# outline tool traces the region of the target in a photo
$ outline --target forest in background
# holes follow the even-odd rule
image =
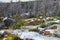
[[[4,15],[2,16],[8,16],[8,15],[12,16],[17,14],[20,15],[24,15],[24,17],[27,13],[30,14],[26,16],[30,16],[29,15],[31,16],[34,15],[34,16],[38,15],[39,16],[45,16],[43,17],[48,16],[60,16],[59,13],[60,15],[60,0],[45,0],[33,1],[23,2],[17,1],[19,2],[12,2],[12,0],[11,1],[10,3],[0,3],[0,16]]]

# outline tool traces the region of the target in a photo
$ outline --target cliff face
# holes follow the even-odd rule
[[[60,0],[40,0],[42,1],[38,1],[28,2],[23,2],[11,3],[0,3],[0,17],[2,15],[7,16],[9,14],[11,16],[14,14],[19,13],[17,14],[26,13],[28,12],[32,14],[36,14],[46,16],[57,16],[55,15],[60,16],[59,13],[60,15]]]

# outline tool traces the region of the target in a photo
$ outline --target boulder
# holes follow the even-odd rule
[[[5,17],[3,20],[6,27],[10,26],[16,23],[16,20],[11,18]]]

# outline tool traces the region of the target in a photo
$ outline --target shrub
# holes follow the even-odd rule
[[[55,18],[59,19],[60,17],[59,16],[55,16]]]
[[[14,39],[15,40],[22,40],[20,38],[15,36]]]
[[[45,24],[41,24],[41,28],[44,28],[48,26]]]
[[[19,22],[21,21],[17,22],[15,25],[11,26],[14,28],[12,29],[18,29],[24,26],[29,25],[24,21]]]
[[[39,32],[39,30],[37,29],[30,29],[29,31]]]
[[[26,26],[27,24],[27,22],[23,21],[21,23],[22,26]]]
[[[0,34],[0,38],[4,37],[4,35],[2,34]]]
[[[22,23],[18,22],[12,26],[14,28],[12,29],[17,29],[21,28],[21,24]]]
[[[20,40],[20,38],[14,35],[9,35],[6,40]]]
[[[55,22],[50,22],[51,25],[56,24],[58,23]]]
[[[22,26],[21,25],[21,23],[17,22],[16,25],[18,27]]]
[[[13,37],[9,36],[8,36],[6,40],[13,40]]]

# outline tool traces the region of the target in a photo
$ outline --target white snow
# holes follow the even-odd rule
[[[53,36],[50,37],[44,36],[36,32],[23,32],[20,30],[12,30],[13,32],[11,33],[16,34],[17,34],[17,36],[23,39],[29,38],[30,40],[30,38],[34,40],[60,40],[60,38],[52,37]],[[2,31],[0,31],[0,32],[4,33],[2,32],[6,30],[4,30]]]
[[[11,33],[16,35],[22,31],[20,30],[12,30],[14,31]]]
[[[32,32],[22,32],[22,35],[21,33],[20,38],[25,39],[27,38],[35,40],[60,40],[60,38],[50,37],[45,36],[38,34],[40,33]]]
[[[40,25],[34,25],[36,26],[31,25],[30,26],[26,26],[26,28],[31,29],[38,28],[36,27],[40,28]]]
[[[51,21],[49,22],[54,22],[59,23],[60,21],[60,20],[55,20],[57,21]]]
[[[34,21],[38,19],[36,18],[31,18],[29,19],[25,19],[25,21],[33,22]]]
[[[43,18],[41,15],[40,18]]]
[[[34,39],[36,39],[34,38],[39,36],[39,34],[35,32],[22,32],[21,36],[20,37],[20,38],[25,39],[26,38],[30,38]]]
[[[7,19],[9,17],[5,17],[3,20],[3,21]]]
[[[40,19],[36,19],[39,21],[40,21]]]
[[[51,18],[49,17],[46,18],[47,20]]]
[[[5,32],[2,30],[0,30],[0,34],[3,34]]]
[[[60,20],[56,20],[58,21],[54,21],[58,23],[59,21],[60,23]]]

